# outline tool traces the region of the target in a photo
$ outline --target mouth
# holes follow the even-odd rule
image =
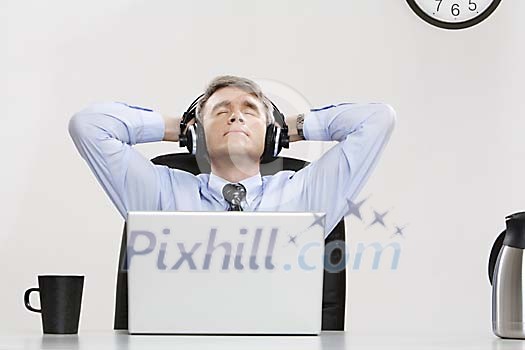
[[[247,136],[248,136],[247,133],[241,130],[230,130],[232,131],[228,131],[222,136],[225,136],[229,134],[243,134]]]

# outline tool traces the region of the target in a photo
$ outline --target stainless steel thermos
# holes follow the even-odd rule
[[[506,230],[501,233],[493,245],[489,260],[489,278],[492,285],[492,325],[493,331],[498,337],[505,338],[525,339],[525,267],[524,262],[525,240],[525,212],[521,212],[510,215],[506,217]]]

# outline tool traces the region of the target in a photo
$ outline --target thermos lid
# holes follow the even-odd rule
[[[525,249],[525,212],[519,212],[510,215],[506,217],[506,231],[505,238],[503,244],[509,246],[517,248]]]

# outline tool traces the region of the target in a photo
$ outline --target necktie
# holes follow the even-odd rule
[[[227,211],[244,211],[240,203],[245,200],[246,194],[246,188],[242,184],[238,183],[229,183],[224,186],[222,192],[225,199],[230,205]]]

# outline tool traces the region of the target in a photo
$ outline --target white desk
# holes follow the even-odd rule
[[[126,332],[120,331],[90,332],[82,330],[79,335],[46,335],[30,333],[11,335],[0,335],[0,350],[32,349],[97,350],[119,350],[123,349],[144,350],[181,350],[190,349],[199,350],[210,349],[239,350],[269,350],[273,349],[286,350],[356,349],[372,349],[405,350],[409,349],[420,350],[430,349],[435,350],[441,349],[482,350],[486,349],[497,350],[525,350],[525,341],[500,339],[489,333],[483,335],[429,336],[367,336],[354,334],[347,332],[323,332],[321,336],[135,336],[129,336]]]

